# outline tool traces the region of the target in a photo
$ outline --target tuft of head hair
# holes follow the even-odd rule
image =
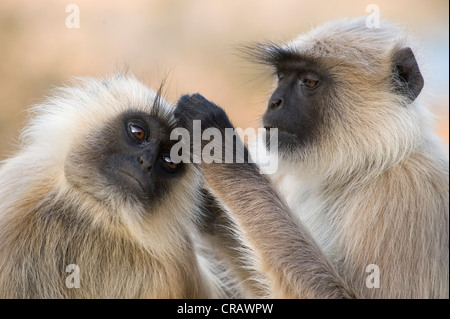
[[[394,49],[408,45],[408,39],[398,26],[387,21],[382,21],[380,28],[367,28],[364,16],[353,19],[342,19],[328,22],[298,36],[292,40],[282,44],[274,42],[260,42],[243,47],[243,51],[251,60],[261,64],[277,67],[283,62],[303,59],[323,62],[326,58],[327,66],[352,64],[356,64],[362,69],[374,70],[373,66],[381,57],[390,58]]]

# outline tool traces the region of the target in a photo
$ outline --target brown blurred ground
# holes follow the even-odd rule
[[[241,1],[177,0],[163,1],[63,1],[59,0],[27,1],[1,0],[0,5],[0,159],[4,159],[14,148],[20,129],[25,125],[27,107],[42,100],[49,89],[65,82],[72,76],[102,76],[127,67],[151,87],[156,88],[164,77],[168,78],[165,95],[170,102],[175,102],[180,94],[198,91],[226,109],[235,125],[242,127],[256,127],[260,116],[264,110],[271,84],[269,78],[257,79],[260,74],[252,65],[237,56],[236,46],[254,41],[263,40],[284,41],[311,27],[331,19],[366,15],[365,8],[370,3],[378,4],[384,17],[401,24],[416,37],[419,43],[426,43],[420,52],[429,68],[424,70],[432,110],[440,116],[437,131],[448,146],[448,86],[442,87],[443,77],[448,85],[448,60],[445,74],[433,79],[433,72],[440,63],[427,44],[430,40],[439,45],[440,41],[447,41],[447,47],[444,56],[448,59],[448,2],[439,0],[425,1],[364,1],[360,0],[338,1],[261,0]],[[65,24],[66,17],[70,14],[65,12],[66,6],[73,3],[80,7],[80,29],[68,29]]]

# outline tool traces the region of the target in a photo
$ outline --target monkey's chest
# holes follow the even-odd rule
[[[332,209],[327,203],[327,201],[316,184],[309,181],[298,179],[293,180],[292,176],[285,176],[278,181],[277,185],[281,193],[294,214],[311,233],[313,237],[322,248],[327,255],[331,257],[332,253],[336,251],[338,243],[338,229],[339,221],[336,214],[332,213]]]

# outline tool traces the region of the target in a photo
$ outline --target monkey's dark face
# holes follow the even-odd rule
[[[274,92],[269,100],[267,109],[263,117],[263,124],[266,129],[273,128],[278,128],[279,146],[279,151],[289,150],[306,145],[313,142],[319,131],[322,124],[324,104],[323,96],[327,94],[330,80],[329,76],[317,65],[313,62],[299,59],[293,60],[287,58],[281,63],[277,64],[276,71],[278,78],[278,85]]]
[[[71,165],[66,165],[66,174],[71,182],[88,192],[101,201],[109,201],[102,194],[107,192],[127,202],[138,202],[152,208],[171,190],[173,185],[183,174],[184,168],[182,163],[176,164],[171,161],[169,153],[174,141],[169,140],[171,128],[167,121],[151,114],[130,111],[119,116],[110,122],[93,129],[92,134],[69,158]]]
[[[130,192],[137,195],[141,198],[147,198],[152,202],[156,199],[161,198],[166,191],[170,188],[170,182],[180,175],[182,172],[183,165],[172,163],[170,156],[170,149],[174,142],[169,140],[170,132],[170,127],[159,121],[156,117],[148,115],[144,113],[130,113],[122,115],[117,121],[117,123],[112,123],[110,127],[112,140],[110,138],[106,151],[104,149],[103,162],[100,167],[104,175],[126,192]]]

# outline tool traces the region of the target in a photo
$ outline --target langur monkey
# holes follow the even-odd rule
[[[175,124],[172,108],[156,93],[147,88],[132,76],[118,75],[105,80],[81,79],[72,86],[57,89],[51,98],[33,108],[33,116],[29,125],[22,134],[22,145],[17,154],[3,162],[0,168],[0,298],[223,298],[227,293],[219,278],[210,270],[207,259],[196,250],[192,234],[198,217],[202,178],[194,164],[174,164],[169,155],[172,144],[169,134]]]
[[[396,27],[385,22],[379,28],[369,29],[362,18],[327,23],[283,45],[261,44],[248,48],[247,53],[262,63],[271,66],[279,79],[262,120],[264,128],[278,128],[278,150],[279,168],[268,180],[251,164],[202,164],[208,186],[219,199],[242,232],[246,242],[255,253],[257,270],[266,275],[272,297],[349,298],[449,298],[449,169],[448,154],[432,132],[427,111],[420,95],[424,81],[407,39]],[[196,94],[190,97],[183,97],[179,106],[188,118],[202,119],[205,127],[233,127],[222,111]],[[272,190],[274,184],[281,196]]]

